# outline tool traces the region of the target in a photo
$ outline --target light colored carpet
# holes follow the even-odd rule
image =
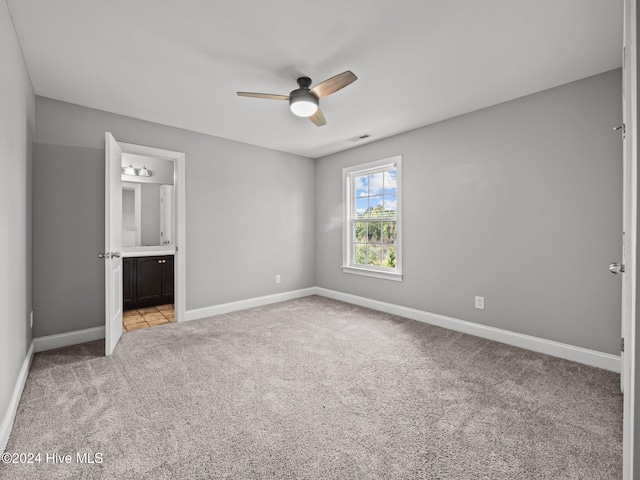
[[[614,479],[622,477],[622,403],[617,374],[327,299],[314,296],[201,320],[146,329],[124,334],[112,358],[104,358],[102,341],[36,354],[6,451],[42,453],[40,465],[0,465],[0,478],[7,479],[511,479]],[[72,454],[71,465],[44,463],[45,453]],[[77,464],[76,452],[103,455],[102,464]]]

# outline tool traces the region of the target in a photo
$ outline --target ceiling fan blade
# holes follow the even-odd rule
[[[311,89],[311,92],[319,98],[322,98],[332,94],[347,86],[357,80],[357,76],[350,71],[346,71],[322,82]]]
[[[285,95],[269,94],[258,93],[246,92],[237,92],[237,95],[240,96],[256,98],[270,99],[277,100],[288,100],[289,96]]]
[[[314,114],[309,117],[308,117],[315,125],[319,127],[325,125],[327,123],[325,118],[321,110],[317,108],[317,110]]]

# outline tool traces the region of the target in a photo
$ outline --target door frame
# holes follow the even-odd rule
[[[185,187],[185,167],[186,157],[185,153],[129,143],[118,142],[124,153],[153,157],[174,161],[175,228],[176,236],[175,240],[174,269],[174,298],[175,322],[185,321],[186,303],[186,228],[185,221],[186,215],[185,200],[186,196]]]
[[[639,370],[636,364],[636,324],[638,293],[637,273],[638,269],[637,242],[637,227],[638,223],[637,194],[639,169],[637,168],[638,112],[637,41],[638,11],[635,0],[624,0],[623,69],[623,149],[624,175],[624,227],[629,230],[623,244],[625,261],[631,268],[624,273],[622,303],[622,336],[624,343],[624,351],[621,356],[622,363],[621,368],[623,391],[623,479],[630,480],[640,475],[635,475],[640,469],[640,461],[636,462],[635,455],[639,442],[635,442],[636,420],[635,416],[636,388],[640,383],[635,381]]]

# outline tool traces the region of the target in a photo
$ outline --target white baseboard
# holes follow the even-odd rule
[[[4,452],[10,436],[18,406],[27,378],[31,363],[33,358],[35,346],[34,342],[32,341],[19,373],[9,405],[0,425],[0,453]]]
[[[621,369],[621,357],[580,347],[513,332],[428,312],[327,289],[315,286],[315,293],[319,295],[353,304],[404,317],[468,334],[537,352],[620,373]]]
[[[316,294],[317,286],[308,288],[290,291],[281,293],[258,297],[201,308],[189,310],[186,311],[185,320],[187,321],[199,319],[222,314],[245,309],[271,304],[303,297]]]
[[[46,336],[36,338],[32,341],[35,345],[35,353],[68,346],[74,345],[105,338],[105,326],[100,326],[71,332]]]
[[[315,294],[415,320],[541,353],[620,373],[621,369],[621,357],[610,354],[488,326],[398,305],[318,287],[312,287],[275,294],[258,297],[201,308],[186,311],[185,320],[189,321],[241,310],[299,298]],[[39,352],[105,338],[105,326],[66,333],[36,338],[33,341],[35,352]]]

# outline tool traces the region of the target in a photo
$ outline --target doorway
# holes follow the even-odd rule
[[[175,322],[174,294],[175,224],[175,159],[146,156],[122,152],[122,221],[123,291],[123,333]]]
[[[135,265],[142,263],[142,275],[147,275],[151,272],[160,272],[160,295],[157,299],[148,292],[155,292],[154,288],[136,291],[138,305],[155,311],[145,311],[151,318],[142,320],[148,325],[184,321],[185,308],[185,153],[120,142],[106,132],[107,149],[105,158],[107,174],[105,184],[106,222],[105,249],[107,274],[114,280],[105,290],[106,300],[106,311],[105,354],[111,355],[124,329],[123,319],[128,297],[132,293],[126,289],[131,273],[132,259],[136,259]],[[157,210],[158,215],[152,214],[153,220],[145,223],[145,200],[149,208]],[[132,207],[123,207],[124,197],[132,197]],[[154,192],[158,193],[157,201],[153,201]],[[145,184],[151,193],[145,194]]]

